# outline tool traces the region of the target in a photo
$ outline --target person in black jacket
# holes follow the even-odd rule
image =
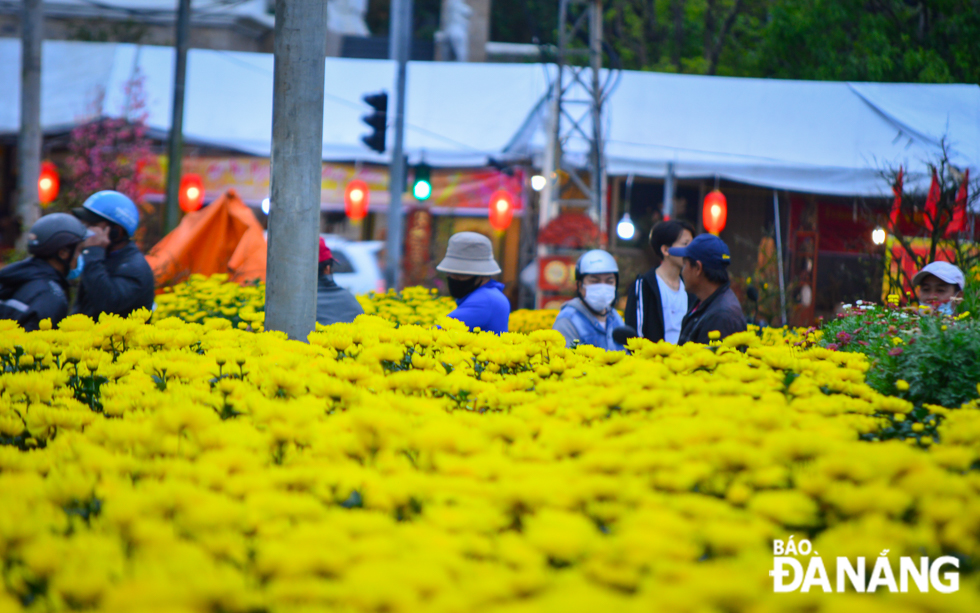
[[[669,249],[670,255],[685,258],[682,276],[686,286],[699,300],[684,318],[678,344],[690,342],[709,344],[713,332],[718,332],[718,340],[747,329],[746,320],[737,297],[731,289],[727,267],[730,263],[730,254],[727,245],[718,237],[708,234],[701,234],[685,247],[674,247]]]
[[[696,301],[695,296],[687,291],[681,276],[683,258],[668,254],[669,247],[686,247],[694,238],[694,227],[684,219],[659,222],[650,232],[650,245],[661,261],[658,266],[637,277],[630,289],[624,313],[624,324],[637,330],[641,336],[655,342],[662,340],[676,344],[679,338],[683,318]]]
[[[87,234],[85,226],[72,216],[64,213],[54,213],[41,218],[29,229],[27,248],[32,257],[3,268],[0,272],[0,319],[15,320],[27,331],[37,330],[41,320],[49,319],[54,326],[68,314],[68,279],[76,277],[81,269],[80,246]]]
[[[143,255],[131,240],[139,222],[138,209],[131,199],[118,192],[107,190],[98,192],[87,199],[81,207],[71,212],[93,231],[93,235],[84,242],[82,253],[85,264],[73,313],[81,313],[96,320],[102,312],[125,316],[140,308],[152,309],[155,285],[153,272]]]
[[[359,315],[364,313],[363,309],[353,295],[348,290],[337,285],[333,278],[332,267],[334,261],[332,253],[321,236],[319,244],[319,257],[316,322],[322,325],[329,325],[340,322],[350,323]]]

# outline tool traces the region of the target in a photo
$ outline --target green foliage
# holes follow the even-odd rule
[[[980,82],[980,49],[975,42],[980,34],[980,6],[974,1],[875,0],[780,0],[772,4],[771,20],[765,29],[758,68],[761,76],[829,80],[936,82]]]
[[[977,0],[744,0],[610,0],[604,4],[604,37],[620,56],[624,68],[702,74],[823,80],[895,81],[942,83],[953,82],[980,83],[980,4]],[[491,5],[491,41],[555,44],[559,3],[552,0],[494,0]],[[387,11],[387,2],[370,1],[369,25],[374,33],[381,20],[370,15]],[[426,17],[416,3],[416,29]]]
[[[978,398],[980,375],[980,322],[976,319],[959,319],[933,314],[920,314],[894,308],[871,307],[852,310],[824,326],[821,344],[831,349],[863,353],[871,359],[871,368],[866,376],[868,384],[881,393],[900,396],[909,400],[917,407],[933,404],[953,408]],[[899,380],[908,382],[908,391],[897,388]]]
[[[916,408],[907,415],[901,415],[889,414],[880,416],[888,420],[887,425],[875,432],[862,435],[861,439],[867,441],[889,440],[893,439],[902,440],[914,439],[921,446],[926,446],[939,440],[937,428],[942,422],[943,416],[932,413],[923,408]]]
[[[413,38],[420,40],[431,40],[440,26],[440,19],[442,0],[413,0]],[[390,0],[368,0],[365,21],[372,36],[388,36],[389,32],[390,8],[391,4]]]

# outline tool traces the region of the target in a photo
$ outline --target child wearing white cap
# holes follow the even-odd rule
[[[952,315],[954,311],[954,302],[962,298],[966,278],[960,268],[947,262],[935,261],[922,268],[912,279],[912,286],[918,288],[918,296],[920,304],[931,306],[943,314]]]

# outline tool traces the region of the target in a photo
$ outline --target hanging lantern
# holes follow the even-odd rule
[[[57,169],[52,162],[42,162],[38,183],[39,197],[39,201],[42,206],[47,206],[57,197],[60,187],[60,181]]]
[[[356,223],[361,221],[368,214],[369,198],[369,190],[366,182],[356,179],[349,182],[345,190],[344,200],[345,204],[345,213],[350,220]]]
[[[492,227],[498,231],[503,231],[508,228],[513,218],[514,212],[514,207],[513,196],[508,192],[504,190],[498,190],[491,195],[489,209],[489,221]]]
[[[187,174],[181,177],[179,192],[179,205],[182,211],[186,213],[197,211],[203,206],[204,198],[204,189],[203,182],[200,176],[196,174]]]
[[[719,190],[715,189],[705,196],[702,215],[704,228],[710,233],[718,236],[725,227],[727,219],[727,200],[723,193]]]

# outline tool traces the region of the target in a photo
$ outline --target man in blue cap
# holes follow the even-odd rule
[[[155,282],[152,270],[144,256],[131,240],[139,222],[139,212],[132,200],[120,192],[105,189],[90,196],[80,208],[73,209],[72,213],[92,231],[94,235],[83,242],[79,265],[82,269],[80,286],[73,311],[97,319],[102,312],[125,316],[142,307],[149,309],[153,306]]]
[[[670,255],[684,258],[684,265],[681,273],[685,288],[699,299],[683,319],[678,344],[690,342],[709,344],[711,332],[719,332],[719,340],[747,329],[744,316],[739,302],[731,288],[727,269],[730,263],[730,253],[726,244],[719,237],[709,234],[701,234],[685,247],[672,247],[668,250]]]

